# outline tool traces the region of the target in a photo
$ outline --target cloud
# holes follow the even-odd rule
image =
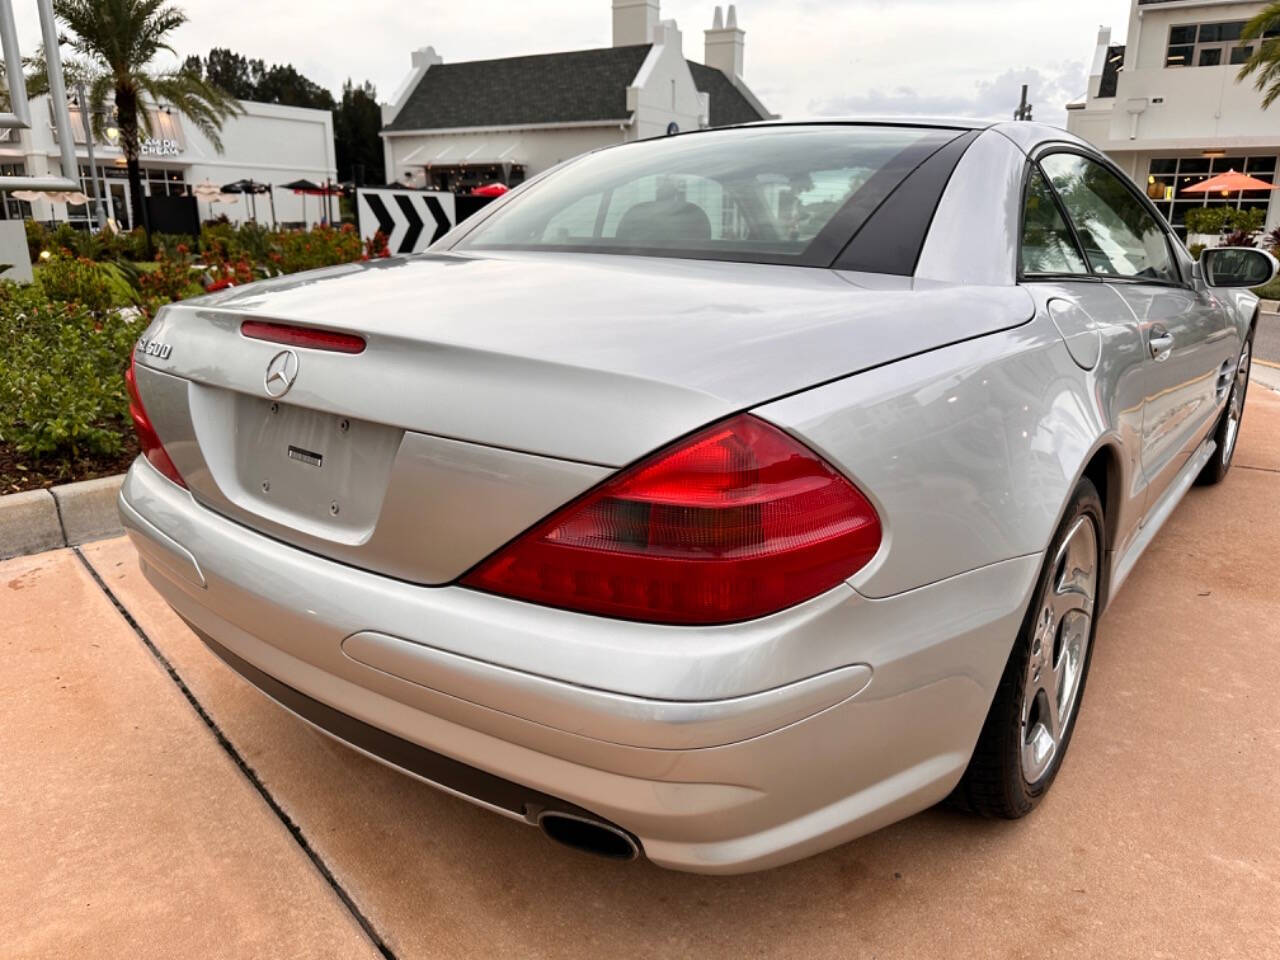
[[[1068,5],[1045,5],[1042,0],[737,0],[738,21],[746,31],[746,82],[771,110],[789,118],[815,113],[943,113],[1009,118],[1018,101],[1019,83],[1029,82],[1037,119],[1064,121],[1063,105],[1085,92],[1084,65],[1070,60],[1091,55],[1098,24],[1124,16],[1129,4],[1114,0],[1074,0]],[[430,44],[450,62],[605,46],[611,41],[611,0],[492,0],[478,16],[476,4],[396,0],[361,0],[356,6],[338,0],[174,0],[191,19],[171,37],[178,56],[159,58],[158,67],[175,66],[185,55],[223,46],[270,63],[290,63],[308,77],[336,92],[345,78],[374,81],[382,98],[389,98],[410,70],[410,50]],[[662,16],[676,18],[683,31],[685,56],[701,60],[704,34],[718,0],[661,0]],[[30,51],[40,39],[35,4],[23,1],[14,10],[23,49]]]
[[[874,88],[864,93],[811,101],[809,106],[812,113],[822,116],[863,115],[953,116],[987,119],[1010,119],[1019,102],[1022,83],[1028,85],[1028,99],[1033,104],[1035,119],[1060,124],[1065,122],[1065,104],[1084,93],[1087,81],[1084,64],[1078,60],[1049,65],[1045,70],[1030,67],[1008,70],[991,80],[976,81],[970,94],[929,92],[903,85],[886,90]]]

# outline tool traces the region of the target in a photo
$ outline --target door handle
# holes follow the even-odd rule
[[[1156,325],[1150,328],[1148,336],[1149,347],[1152,358],[1157,362],[1161,362],[1167,359],[1171,353],[1174,345],[1174,338],[1164,327]]]

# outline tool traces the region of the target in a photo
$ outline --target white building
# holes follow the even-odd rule
[[[1273,203],[1270,190],[1220,195],[1184,194],[1185,187],[1231,169],[1274,183],[1280,151],[1280,105],[1264,112],[1252,77],[1237,83],[1239,68],[1260,42],[1241,40],[1242,26],[1265,7],[1265,3],[1234,0],[1131,0],[1126,44],[1113,44],[1109,27],[1099,31],[1085,100],[1067,106],[1067,129],[1099,147],[1141,185],[1174,226],[1182,229],[1188,208],[1205,204],[1267,209],[1267,230],[1280,225],[1280,204]]]
[[[152,113],[153,138],[143,143],[142,169],[148,195],[182,195],[205,179],[221,186],[244,178],[273,185],[305,179],[318,183],[336,180],[336,164],[331,112],[327,111],[241,101],[242,114],[224,121],[221,131],[222,153],[195,127],[174,111],[162,107]],[[0,130],[0,175],[62,175],[59,150],[48,94],[31,100],[33,123],[31,130]],[[316,223],[324,216],[324,199],[275,188],[270,198],[265,194],[225,203],[198,201],[201,220],[224,214],[237,223],[249,219],[255,213],[259,223],[272,223],[271,200],[280,223]],[[115,142],[94,140],[100,191],[105,181],[107,212],[125,230],[131,225],[130,191],[123,154]],[[1,213],[10,220],[28,217],[48,221],[87,221],[92,214],[86,205],[70,206],[41,199],[28,203],[5,194]],[[70,113],[83,194],[93,197],[83,125],[78,109],[72,106]]]
[[[514,184],[579,153],[606,145],[684,130],[761,120],[771,116],[743,81],[744,32],[738,25],[735,7],[715,8],[712,27],[706,31],[703,63],[685,59],[681,33],[674,20],[660,20],[658,0],[612,0],[612,47],[483,61],[448,63],[429,46],[411,53],[412,70],[391,103],[382,105],[387,181],[457,190],[496,180]]]

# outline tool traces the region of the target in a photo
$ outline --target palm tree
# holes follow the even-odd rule
[[[1254,52],[1244,63],[1237,77],[1238,82],[1256,73],[1254,84],[1256,89],[1265,92],[1262,105],[1265,110],[1280,96],[1280,2],[1272,2],[1246,24],[1242,32],[1242,41],[1261,40]]]
[[[114,98],[115,123],[126,162],[132,200],[132,221],[149,227],[142,198],[142,178],[139,160],[142,138],[152,134],[150,107],[168,105],[193,122],[221,154],[222,146],[219,134],[223,120],[242,111],[234,98],[185,68],[164,72],[148,70],[149,63],[161,52],[175,53],[166,37],[188,20],[184,12],[162,0],[54,0],[55,15],[72,34],[69,42],[72,48],[89,62],[94,72],[87,91],[96,136],[101,136],[109,118],[108,97]]]
[[[35,97],[49,92],[46,57],[43,42],[36,49],[34,54],[21,57],[24,77],[24,89],[29,97]],[[73,88],[76,82],[88,82],[91,73],[84,64],[73,58],[61,58],[63,76],[68,89]],[[0,63],[0,108],[7,110],[10,106],[7,75],[4,63]]]

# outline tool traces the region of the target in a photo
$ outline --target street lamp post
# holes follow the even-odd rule
[[[100,231],[106,226],[106,216],[99,187],[97,166],[94,151],[94,139],[89,115],[90,109],[84,84],[82,81],[76,83],[76,93],[79,104],[83,126],[85,132],[87,156],[90,172],[95,215],[95,220]]]
[[[1013,115],[1014,121],[1032,121],[1033,105],[1028,102],[1028,84],[1023,84],[1021,88],[1021,100]]]

